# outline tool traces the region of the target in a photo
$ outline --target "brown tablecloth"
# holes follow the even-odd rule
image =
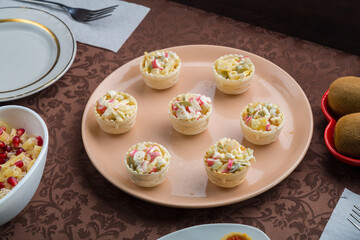
[[[322,113],[320,103],[322,96],[332,81],[341,76],[350,75],[360,76],[360,60],[358,56],[336,50],[274,32],[265,29],[169,1],[161,0],[153,1],[135,0],[131,2],[149,6],[151,10],[144,20],[117,53],[78,43],[77,55],[73,64],[67,73],[54,84],[38,93],[16,101],[1,103],[1,105],[14,104],[26,106],[38,112],[45,120],[49,129],[50,139],[49,152],[42,180],[32,200],[24,210],[11,221],[0,227],[0,239],[156,239],[171,232],[195,225],[213,223],[237,223],[250,225],[261,229],[272,239],[318,239],[322,232],[342,192],[345,187],[356,193],[360,193],[360,169],[343,163],[335,159],[326,149],[323,138],[323,133],[327,123]],[[273,62],[289,73],[299,84],[307,95],[313,112],[314,122],[314,133],[308,152],[298,167],[282,182],[264,193],[248,200],[227,206],[204,209],[180,209],[164,207],[148,203],[128,195],[111,184],[97,171],[90,161],[84,149],[80,130],[83,111],[89,97],[101,81],[116,69],[134,58],[142,55],[144,51],[188,44],[209,44],[227,46],[252,52]]]

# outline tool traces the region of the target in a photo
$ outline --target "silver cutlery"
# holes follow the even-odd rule
[[[70,16],[72,18],[77,21],[83,22],[87,22],[96,20],[111,16],[111,13],[115,10],[118,5],[116,5],[96,10],[92,10],[80,8],[76,8],[70,7],[61,3],[54,2],[45,0],[17,0],[17,1],[34,3],[36,4],[47,5],[53,7],[60,8],[66,11]]]
[[[352,217],[348,218],[347,217],[348,221],[350,221],[360,232],[360,208],[356,205],[354,205],[354,208],[356,209],[352,209],[352,213],[351,211],[350,215]]]

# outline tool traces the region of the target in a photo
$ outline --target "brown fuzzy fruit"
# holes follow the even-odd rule
[[[340,153],[346,156],[354,158],[360,159],[360,113],[352,113],[354,114],[349,114],[340,118],[337,122],[335,127],[334,136],[334,141],[336,150]]]
[[[332,111],[340,117],[351,113],[360,112],[360,78],[352,76],[342,77],[337,79],[330,85],[328,97],[328,104]]]

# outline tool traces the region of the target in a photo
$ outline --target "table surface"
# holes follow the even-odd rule
[[[48,157],[42,180],[32,200],[24,210],[11,221],[0,227],[0,239],[155,239],[172,232],[195,225],[213,223],[236,223],[250,225],[261,229],[272,239],[318,239],[322,232],[343,190],[347,188],[356,193],[360,193],[360,168],[349,166],[337,160],[327,151],[323,138],[323,133],[327,122],[321,111],[321,98],[333,80],[339,77],[349,75],[360,76],[360,60],[358,56],[333,49],[275,32],[266,29],[170,1],[160,0],[155,1],[136,0],[130,1],[152,8],[149,13],[117,53],[79,43],[75,61],[67,73],[56,83],[36,94],[22,99],[4,103],[0,105],[14,104],[28,107],[39,113],[45,120],[49,128],[50,140]],[[135,198],[118,189],[106,180],[94,167],[86,154],[81,137],[81,122],[84,108],[90,96],[97,86],[112,72],[131,60],[142,55],[146,51],[190,44],[206,44],[227,46],[248,51],[263,57],[281,67],[293,77],[302,88],[310,102],[314,120],[314,131],[310,146],[303,160],[293,172],[279,184],[262,194],[245,201],[222,207],[201,209],[182,209],[159,206]]]

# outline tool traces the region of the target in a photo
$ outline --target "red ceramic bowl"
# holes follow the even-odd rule
[[[330,152],[334,157],[347,164],[355,166],[360,166],[360,159],[356,159],[348,157],[343,155],[338,152],[337,151],[334,144],[334,132],[337,119],[336,120],[335,114],[333,114],[328,104],[328,94],[329,90],[327,90],[323,96],[322,98],[321,105],[323,113],[328,121],[329,121],[329,123],[325,129],[324,134],[324,138],[326,146]]]

